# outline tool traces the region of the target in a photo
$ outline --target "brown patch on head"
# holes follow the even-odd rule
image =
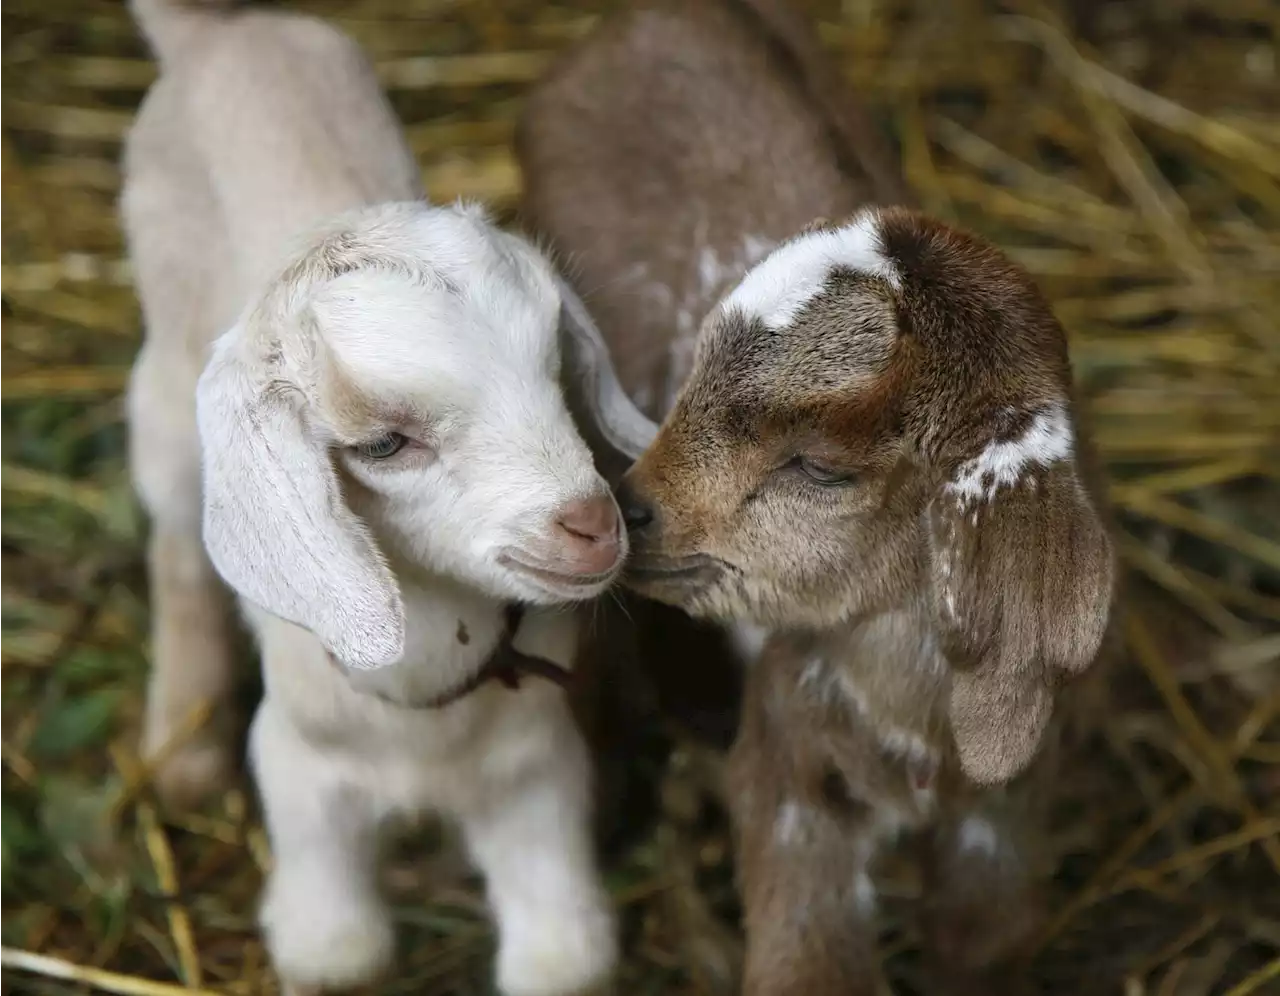
[[[880,212],[869,244],[854,242],[846,254],[863,269],[803,245],[744,295],[733,294],[704,324],[692,374],[652,446],[626,477],[623,500],[652,519],[633,533],[632,583],[642,591],[702,616],[750,618],[776,626],[828,625],[926,596],[934,602],[938,641],[954,669],[951,717],[962,763],[970,776],[982,782],[1004,781],[1029,761],[1049,716],[1057,682],[1092,661],[1107,622],[1113,587],[1113,554],[1102,519],[1078,469],[1069,362],[1063,332],[1030,280],[993,246],[906,210]]]
[[[457,642],[462,645],[468,645],[470,642],[470,635],[464,621],[460,618],[457,623],[456,638]]]

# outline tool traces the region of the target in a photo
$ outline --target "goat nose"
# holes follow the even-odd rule
[[[618,529],[616,505],[609,495],[599,495],[591,498],[572,501],[563,506],[556,520],[559,526],[574,537],[591,542],[616,542]]]
[[[653,522],[654,516],[652,508],[639,499],[632,487],[624,480],[618,490],[617,496],[624,523],[629,532],[638,532]]]
[[[571,501],[562,507],[555,520],[560,536],[562,563],[574,573],[596,575],[612,570],[618,563],[621,555],[621,541],[617,507],[611,495],[603,494],[591,498]]]

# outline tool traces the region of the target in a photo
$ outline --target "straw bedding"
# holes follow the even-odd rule
[[[1280,7],[1267,0],[1098,0],[1066,8],[1029,0],[848,0],[808,3],[832,50],[900,143],[909,177],[929,210],[994,237],[1036,275],[1066,326],[1125,530],[1121,544],[1132,587],[1124,660],[1092,738],[1058,791],[1056,911],[1032,967],[1045,992],[1193,996],[1280,992],[1280,187]],[[201,815],[170,821],[158,813],[133,750],[145,670],[146,603],[139,520],[126,478],[120,397],[140,328],[115,213],[120,139],[154,70],[121,4],[104,0],[6,0],[3,11],[3,991],[17,993],[270,993],[275,989],[253,926],[254,897],[269,855],[246,787]],[[436,200],[466,195],[512,209],[520,182],[508,146],[525,88],[611,5],[602,0],[311,0],[297,5],[334,18],[375,56]],[[714,759],[682,745],[668,767],[651,821],[608,874],[627,929],[620,993],[729,993],[740,948],[724,819],[713,802]],[[477,884],[435,852],[429,827],[394,865],[391,886],[406,942],[398,971],[378,993],[486,993],[491,938]],[[901,992],[916,992],[916,939],[892,900],[918,889],[909,871],[890,869],[884,958]]]

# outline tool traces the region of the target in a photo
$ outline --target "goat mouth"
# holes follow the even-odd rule
[[[633,560],[626,565],[625,580],[638,586],[661,585],[683,585],[688,582],[709,581],[720,573],[723,564],[707,554],[695,554],[687,557],[671,558],[659,557]]]
[[[590,574],[572,573],[559,570],[521,557],[511,552],[505,551],[498,556],[499,563],[545,586],[561,589],[586,590],[596,588],[611,581],[617,575],[617,566],[605,571]]]

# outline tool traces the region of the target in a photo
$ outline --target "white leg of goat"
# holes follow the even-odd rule
[[[223,789],[231,776],[234,753],[230,701],[235,675],[229,597],[208,559],[201,540],[199,450],[193,413],[194,380],[185,384],[184,372],[146,347],[136,366],[129,399],[130,455],[134,481],[151,519],[148,566],[152,605],[151,647],[152,659],[141,751],[155,766],[155,780],[162,797],[170,804],[189,805]],[[202,709],[208,711],[203,725],[192,731]]]
[[[232,772],[237,722],[230,700],[235,678],[234,627],[228,595],[202,547],[200,445],[195,422],[195,391],[206,344],[221,327],[229,247],[212,191],[191,180],[203,175],[191,149],[175,137],[171,124],[184,91],[171,88],[149,95],[126,146],[126,182],[121,205],[146,327],[146,341],[136,361],[128,395],[129,454],[132,479],[152,522],[148,561],[152,607],[152,665],[142,746],[143,755],[154,765],[156,786],[168,804],[190,805],[224,788]],[[192,736],[190,726],[202,706],[212,712],[204,726]]]
[[[463,825],[473,857],[487,878],[489,898],[498,922],[500,938],[497,969],[498,987],[509,996],[570,996],[603,984],[617,959],[614,916],[596,874],[590,827],[589,764],[584,745],[575,733],[561,738],[542,766],[487,793],[485,803],[463,817]]]
[[[307,743],[267,699],[255,719],[251,735],[252,760],[275,858],[260,916],[275,969],[285,984],[297,991],[349,987],[371,981],[388,967],[394,954],[394,931],[390,913],[378,892],[377,877],[379,806],[369,789],[370,781]]]

